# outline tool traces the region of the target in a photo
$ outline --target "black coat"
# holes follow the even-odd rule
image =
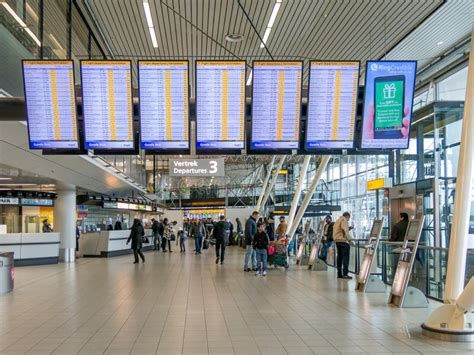
[[[145,234],[143,225],[136,225],[131,228],[131,232],[127,242],[128,243],[129,243],[131,239],[131,249],[134,250],[138,250],[142,248],[142,238]]]
[[[213,234],[214,238],[221,240],[225,240],[226,236],[226,232],[229,228],[228,223],[224,221],[221,220],[214,225]]]
[[[406,232],[408,225],[408,220],[402,220],[397,223],[393,226],[391,235],[390,240],[390,241],[395,242],[403,242],[405,237]]]

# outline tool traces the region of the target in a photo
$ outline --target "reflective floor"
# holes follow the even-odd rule
[[[16,286],[14,292],[0,297],[0,354],[156,354],[312,354],[364,353],[375,354],[393,353],[414,354],[451,354],[456,353],[473,354],[474,344],[444,343],[423,337],[419,326],[430,313],[429,309],[397,309],[386,305],[387,295],[365,295],[354,292],[354,281],[336,280],[334,270],[330,268],[329,272],[310,272],[292,265],[288,271],[270,269],[266,278],[243,272],[243,250],[237,247],[229,247],[225,265],[216,265],[213,250],[204,251],[203,255],[148,252],[145,264],[133,265],[131,256],[102,259],[81,259],[74,265],[63,264],[48,266],[24,267],[16,269]]]

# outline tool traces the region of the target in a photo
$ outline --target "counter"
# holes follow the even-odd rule
[[[34,265],[51,264],[58,263],[59,253],[60,237],[59,233],[53,233],[20,233],[0,234],[0,252],[14,252],[15,266]]]
[[[81,234],[79,241],[79,253],[85,257],[110,257],[128,254],[132,253],[129,243],[127,246],[126,242],[130,234],[130,230],[122,230],[120,231],[104,231],[92,233]],[[151,236],[151,230],[145,230],[145,234],[149,239],[149,243],[144,243],[142,250],[145,251],[153,249],[153,242]]]

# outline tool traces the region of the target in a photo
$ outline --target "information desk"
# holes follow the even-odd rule
[[[15,267],[17,266],[51,264],[58,263],[59,253],[60,236],[59,233],[12,233],[8,234],[0,234],[0,252],[14,252]]]
[[[82,256],[87,257],[110,257],[124,255],[132,253],[131,247],[131,243],[126,244],[127,240],[130,235],[130,230],[121,230],[119,231],[104,231],[92,233],[82,234],[79,240],[79,251]],[[151,230],[145,230],[145,235],[149,238],[149,243],[144,243],[142,250],[146,251],[153,249],[153,241],[151,235]]]

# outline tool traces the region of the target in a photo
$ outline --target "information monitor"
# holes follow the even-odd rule
[[[254,61],[253,66],[252,116],[251,142],[250,149],[254,152],[274,151],[283,153],[299,148],[299,140],[301,105],[302,74],[303,62],[299,61]]]
[[[213,152],[228,153],[240,153],[244,149],[245,137],[245,85],[246,65],[245,61],[196,61],[196,148],[199,153]]]
[[[310,66],[310,73],[306,130],[305,149],[309,151],[317,150],[354,149],[354,134],[357,105],[359,71],[360,63],[356,61],[311,61]]]
[[[74,74],[73,61],[67,60],[22,60],[25,99],[27,110],[27,118],[29,137],[29,149],[79,149],[74,82]]]
[[[185,153],[189,152],[189,109],[188,86],[188,61],[138,61],[139,87],[140,125],[141,148],[148,150],[158,150],[164,153],[168,152],[173,153],[181,152]]]
[[[134,149],[133,126],[133,113],[131,83],[131,61],[104,61],[82,60],[81,65],[81,71],[82,93],[85,134],[85,149],[99,149],[111,150]]]
[[[417,63],[416,61],[367,61],[365,87],[363,125],[361,148],[366,149],[407,149],[409,144],[410,127],[412,120],[413,99],[414,95]]]

